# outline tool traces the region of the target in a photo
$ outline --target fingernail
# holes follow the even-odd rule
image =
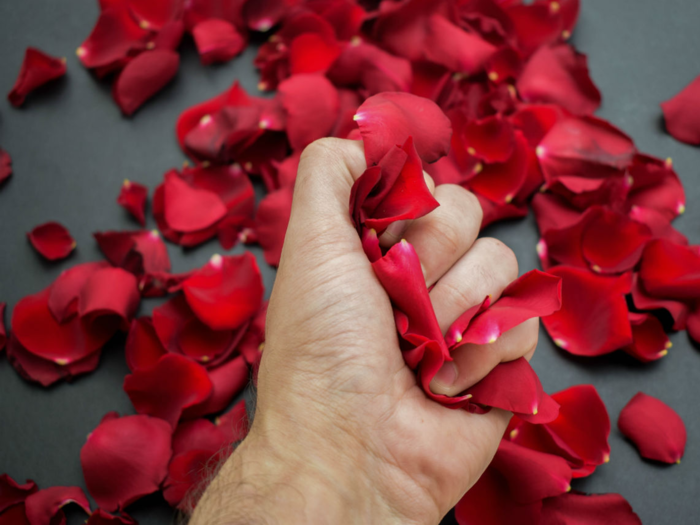
[[[457,367],[454,362],[445,362],[431,381],[430,386],[431,391],[438,394],[446,394],[445,390],[452,386],[456,382],[458,375]]]

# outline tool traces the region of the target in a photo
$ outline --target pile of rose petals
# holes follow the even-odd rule
[[[489,344],[524,320],[539,316],[556,345],[573,354],[593,357],[620,350],[643,362],[658,360],[672,347],[666,331],[685,329],[700,342],[700,251],[670,224],[685,208],[685,193],[671,162],[642,153],[622,130],[592,115],[603,99],[588,73],[587,58],[567,43],[578,18],[579,0],[189,0],[99,0],[99,19],[76,55],[97,78],[111,78],[113,98],[128,116],[177,76],[182,37],[188,32],[204,65],[231,60],[245,49],[251,36],[271,32],[255,56],[262,91],[277,90],[273,97],[250,96],[235,80],[228,90],[182,112],[174,126],[178,143],[192,163],[166,172],[149,206],[158,229],[93,233],[106,260],[73,265],[42,291],[25,297],[13,309],[8,332],[3,323],[5,304],[0,302],[0,347],[23,378],[45,386],[96,370],[103,345],[118,332],[126,333],[125,358],[130,371],[122,385],[137,415],[107,414],[88,437],[80,456],[87,489],[99,507],[94,513],[78,487],[39,488],[0,475],[0,522],[36,525],[63,522],[62,506],[73,501],[89,513],[88,525],[136,523],[124,510],[142,496],[160,491],[172,506],[191,511],[212,473],[248,431],[245,403],[230,405],[257,370],[263,348],[266,309],[260,272],[252,254],[215,256],[201,268],[173,274],[165,241],[192,248],[215,237],[226,251],[240,243],[261,245],[268,265],[279,265],[301,151],[313,141],[328,136],[363,140],[368,169],[353,186],[349,212],[373,269],[392,301],[402,352],[428,397],[446,406],[483,414],[495,406],[515,413],[491,466],[455,509],[459,524],[641,523],[625,500],[617,494],[585,495],[571,489],[572,479],[588,476],[609,459],[610,416],[593,385],[579,385],[549,396],[525,358],[502,364],[457,398],[437,395],[428,389],[432,378],[460,344]],[[527,216],[531,204],[541,237],[536,247],[544,272],[530,271],[515,281],[493,302],[490,296],[466,312],[443,334],[436,321],[416,251],[405,240],[383,249],[377,239],[392,222],[423,217],[438,206],[425,183],[423,169],[439,184],[458,184],[475,193],[484,211],[483,228],[496,221]],[[686,429],[679,415],[661,401],[639,392],[621,412],[618,426],[645,458],[670,463],[679,462],[686,445]],[[699,79],[662,105],[668,131],[684,143],[700,144]],[[18,107],[33,89],[65,74],[66,62],[29,47],[9,101]],[[33,247],[48,260],[64,259],[76,246],[64,226],[50,221],[27,234]],[[144,228],[148,187],[126,180],[116,200]],[[136,316],[142,298],[166,297],[150,316]],[[9,154],[0,148],[0,189],[13,170]],[[268,192],[256,206],[254,187],[257,178]]]

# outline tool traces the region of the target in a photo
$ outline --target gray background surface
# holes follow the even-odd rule
[[[224,90],[235,78],[254,94],[258,78],[252,66],[253,48],[229,64],[215,67],[202,67],[190,41],[182,45],[182,64],[176,80],[130,119],[123,118],[110,96],[109,85],[95,80],[78,62],[74,50],[90,32],[98,13],[96,0],[0,0],[0,145],[13,155],[15,175],[0,191],[0,300],[8,303],[7,322],[16,301],[49,285],[64,268],[101,257],[90,234],[99,230],[133,228],[137,226],[115,201],[124,177],[155,187],[166,170],[184,161],[172,131],[178,114],[187,107]],[[592,360],[576,359],[557,351],[544,333],[533,363],[547,391],[554,392],[575,384],[592,383],[598,388],[613,421],[611,462],[573,487],[590,492],[618,492],[628,499],[645,524],[691,524],[700,522],[697,497],[700,492],[700,354],[684,332],[670,336],[674,345],[667,358],[645,366],[622,354]],[[604,103],[598,113],[631,135],[641,150],[663,158],[671,156],[687,191],[687,212],[675,223],[693,244],[700,243],[699,172],[700,150],[677,142],[664,133],[658,103],[674,95],[700,72],[700,3],[688,0],[582,0],[582,15],[573,42],[588,55],[592,77],[603,93]],[[108,343],[98,370],[73,382],[45,389],[23,382],[4,358],[0,358],[0,473],[7,472],[16,479],[32,478],[41,486],[84,484],[78,455],[86,437],[107,411],[133,412],[121,385],[127,369],[123,356],[123,337]],[[689,445],[681,465],[667,467],[643,461],[614,427],[620,409],[639,389],[662,399],[678,411],[688,427]],[[24,109],[14,109],[3,98],[12,86],[28,44],[68,59],[68,77],[32,95]],[[64,262],[46,263],[30,248],[24,233],[49,219],[65,223],[78,242],[78,250]],[[508,243],[517,253],[522,272],[537,267],[535,224],[532,218],[495,226],[487,232]],[[135,504],[130,511],[144,525],[168,524],[174,515],[158,495]],[[168,245],[175,272],[199,266],[221,247],[214,241],[189,251]],[[275,273],[260,259],[268,294]],[[140,313],[148,313],[157,301],[144,301]]]

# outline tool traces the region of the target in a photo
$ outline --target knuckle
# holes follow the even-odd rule
[[[461,251],[462,244],[461,239],[464,233],[462,228],[448,216],[440,216],[437,220],[429,222],[428,225],[430,238],[436,243],[439,248],[436,252],[443,256],[452,255]]]
[[[483,211],[478,199],[473,193],[459,185],[451,184],[446,184],[441,186],[454,203],[455,207],[458,211],[461,220],[465,220],[480,227],[483,219]]]
[[[501,241],[497,239],[489,237],[485,237],[478,240],[477,242],[486,253],[491,261],[495,261],[506,270],[509,282],[517,278],[518,272],[518,264],[516,255],[510,248]]]

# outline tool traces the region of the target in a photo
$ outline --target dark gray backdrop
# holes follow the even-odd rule
[[[137,226],[115,202],[124,177],[156,187],[167,169],[181,165],[184,158],[176,144],[173,128],[177,115],[189,106],[224,90],[236,78],[251,92],[256,93],[257,75],[252,66],[253,48],[226,66],[202,67],[189,41],[182,46],[182,66],[176,80],[130,119],[123,118],[111,98],[108,85],[95,80],[78,62],[74,51],[91,30],[97,15],[97,0],[1,0],[0,11],[0,145],[13,155],[15,175],[0,191],[0,300],[8,303],[7,322],[17,300],[50,284],[64,268],[101,257],[90,234],[98,230],[133,228]],[[673,349],[662,361],[644,366],[622,354],[591,360],[575,359],[554,348],[544,333],[533,363],[549,393],[580,383],[594,383],[607,405],[613,423],[611,460],[588,479],[573,483],[576,489],[592,492],[618,492],[628,499],[645,524],[688,524],[700,522],[697,497],[700,492],[700,425],[698,403],[700,392],[700,354],[684,332],[672,335]],[[641,150],[662,157],[671,156],[687,191],[687,211],[676,224],[692,243],[700,243],[698,149],[677,142],[664,133],[658,103],[672,96],[700,72],[700,3],[689,0],[583,0],[581,17],[573,41],[588,56],[591,72],[605,99],[598,114],[630,133]],[[18,480],[33,478],[41,486],[84,484],[78,455],[86,437],[107,411],[133,412],[121,385],[127,370],[122,353],[124,338],[108,343],[97,371],[74,382],[45,389],[23,382],[4,358],[0,358],[0,473],[6,472]],[[614,427],[620,409],[639,389],[663,399],[680,413],[688,428],[689,446],[681,464],[668,467],[643,461]],[[12,87],[28,44],[69,59],[67,77],[31,96],[24,109],[14,109],[3,98]],[[24,233],[49,219],[65,223],[78,242],[78,250],[64,262],[46,263],[30,248]],[[515,249],[522,271],[537,267],[535,226],[532,218],[495,226],[488,231]],[[214,241],[188,252],[170,244],[169,249],[175,272],[201,266],[221,247]],[[157,495],[134,505],[131,512],[144,525],[168,524],[173,514]],[[251,248],[261,262],[268,294],[275,274],[260,258],[260,250]],[[140,312],[146,313],[157,303],[145,301]]]

